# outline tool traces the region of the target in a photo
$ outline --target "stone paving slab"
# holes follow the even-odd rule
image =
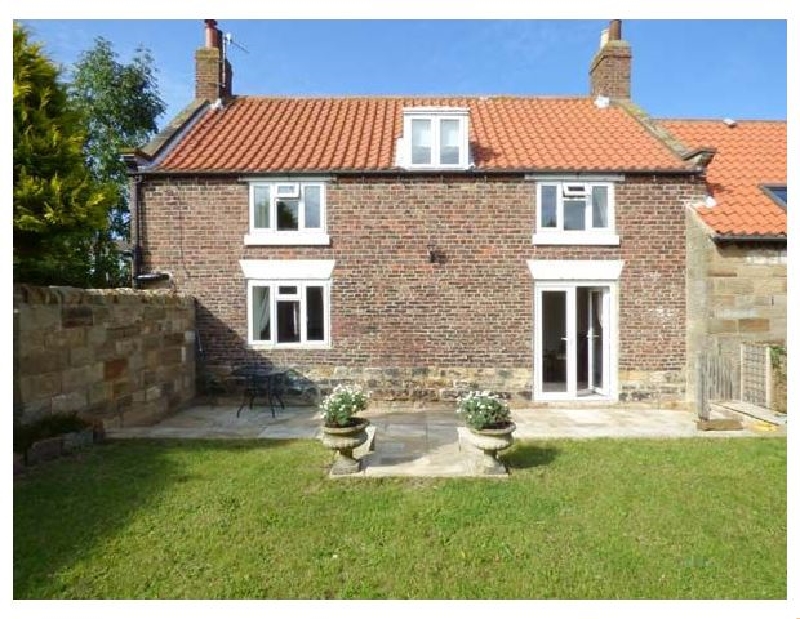
[[[364,477],[411,476],[434,477],[465,477],[480,476],[478,450],[459,447],[459,428],[463,428],[463,422],[450,407],[429,408],[396,405],[388,408],[375,406],[363,414],[372,422],[368,430],[370,440],[355,453],[363,458],[363,468],[356,476]],[[696,429],[696,418],[686,411],[653,409],[567,409],[512,409],[512,418],[517,426],[515,440],[586,439],[603,437],[628,438],[786,436],[786,426],[776,427],[746,423],[742,431],[701,431]],[[236,416],[238,405],[216,406],[204,405],[188,408],[154,426],[111,429],[107,430],[108,437],[193,438],[232,439],[237,438],[288,439],[320,440],[321,436],[320,419],[316,409],[308,407],[286,407],[273,418],[266,407],[245,408]]]

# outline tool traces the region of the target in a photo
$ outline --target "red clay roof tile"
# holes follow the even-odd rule
[[[408,106],[468,107],[470,111],[469,137],[477,169],[489,171],[516,170],[628,170],[668,170],[685,169],[689,166],[648,132],[624,110],[616,107],[600,109],[588,98],[556,98],[499,96],[476,97],[356,97],[334,98],[246,97],[237,97],[222,109],[208,109],[168,153],[157,168],[164,171],[247,172],[362,170],[367,171],[395,170],[395,145],[403,130],[402,108]]]
[[[786,212],[761,190],[760,184],[786,184],[787,164],[786,121],[741,121],[731,128],[720,120],[660,120],[659,123],[689,148],[713,146],[718,150],[707,170],[707,181],[710,192],[717,204],[711,208],[701,207],[697,209],[701,218],[718,234],[739,235],[787,235]]]

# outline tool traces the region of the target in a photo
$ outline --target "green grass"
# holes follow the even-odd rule
[[[171,442],[127,441],[101,446],[73,458],[42,465],[14,483],[14,598],[484,598],[560,599],[786,598],[786,442],[784,438],[716,439],[550,441],[518,444],[505,456],[513,475],[506,481],[479,479],[326,479],[325,474],[331,455],[316,441]]]

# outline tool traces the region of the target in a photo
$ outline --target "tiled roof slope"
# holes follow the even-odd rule
[[[660,120],[660,124],[688,147],[713,146],[718,150],[707,170],[709,189],[717,204],[712,208],[701,207],[697,209],[700,216],[716,233],[724,235],[785,235],[787,231],[786,211],[780,207],[759,188],[761,184],[786,183],[787,165],[786,121],[741,121],[731,128],[720,120]]]
[[[347,97],[305,98],[244,96],[236,98],[221,109],[208,109],[158,166],[158,170],[217,172],[340,171],[368,171],[395,170],[395,141],[402,136],[402,107],[407,106],[456,106],[470,108],[469,138],[477,170],[489,171],[518,170],[630,171],[688,169],[688,165],[648,132],[626,111],[614,106],[600,110],[589,98],[548,98],[502,96],[480,97]]]

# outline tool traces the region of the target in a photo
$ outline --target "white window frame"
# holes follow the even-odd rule
[[[330,244],[330,238],[327,232],[326,183],[320,180],[296,181],[265,180],[254,180],[249,183],[249,232],[244,238],[244,245],[267,245],[271,246],[286,245],[322,245],[326,246]],[[298,218],[298,231],[277,231],[277,201],[283,198],[288,199],[299,199]],[[310,186],[320,187],[320,228],[305,228],[305,189]],[[255,194],[256,188],[268,186],[270,190],[269,217],[270,226],[266,228],[255,226]],[[278,195],[278,187],[291,189]]]
[[[330,325],[330,314],[331,280],[289,280],[267,279],[249,279],[247,283],[247,300],[248,344],[255,349],[311,349],[330,348],[331,344]],[[294,300],[299,301],[300,329],[300,342],[277,343],[277,304],[279,300]],[[307,341],[307,287],[322,287],[324,304],[324,327],[325,339]],[[253,296],[255,287],[270,287],[270,340],[255,339],[253,331]],[[296,295],[279,294],[279,288],[284,286],[295,286],[299,289]]]
[[[533,245],[596,245],[619,246],[619,238],[615,230],[615,186],[613,181],[592,181],[580,179],[572,180],[565,179],[559,180],[541,180],[536,183],[536,217],[534,233],[532,239]],[[585,211],[585,230],[564,230],[564,201],[569,198],[564,195],[567,186],[583,185],[586,189],[585,198],[587,202],[587,207]],[[594,187],[606,187],[608,194],[608,210],[607,214],[608,226],[601,228],[592,227],[592,212],[591,195]],[[556,227],[543,227],[542,189],[546,186],[556,186]]]
[[[331,348],[332,343],[331,330],[331,297],[332,277],[335,260],[297,259],[243,259],[239,261],[244,277],[247,281],[247,291],[246,296],[248,345],[254,349],[318,349]],[[301,296],[301,343],[277,343],[276,315],[278,286],[302,286]],[[325,306],[324,315],[325,340],[305,342],[306,334],[305,306],[306,302],[306,286],[322,286]],[[257,286],[270,286],[270,323],[272,327],[270,340],[257,340],[253,338],[253,289]]]
[[[554,401],[561,400],[584,401],[598,400],[619,401],[619,285],[624,265],[624,260],[561,260],[531,259],[526,261],[534,283],[534,323],[532,348],[534,352],[533,361],[534,369],[532,379],[534,401]],[[576,398],[569,392],[570,386],[566,394],[543,391],[541,362],[542,356],[542,308],[541,295],[543,291],[570,289],[574,292],[580,286],[599,288],[608,288],[609,292],[604,299],[604,312],[608,321],[607,331],[609,339],[606,363],[607,393],[603,395],[583,396]],[[568,312],[572,312],[568,303]]]
[[[404,165],[405,169],[424,170],[468,169],[469,165],[469,108],[457,108],[419,107],[417,108],[404,108],[404,136],[401,143],[404,157]],[[412,120],[429,120],[431,124],[431,164],[412,164]],[[441,148],[440,129],[442,120],[458,121],[459,125],[459,161],[455,164],[441,164]]]

